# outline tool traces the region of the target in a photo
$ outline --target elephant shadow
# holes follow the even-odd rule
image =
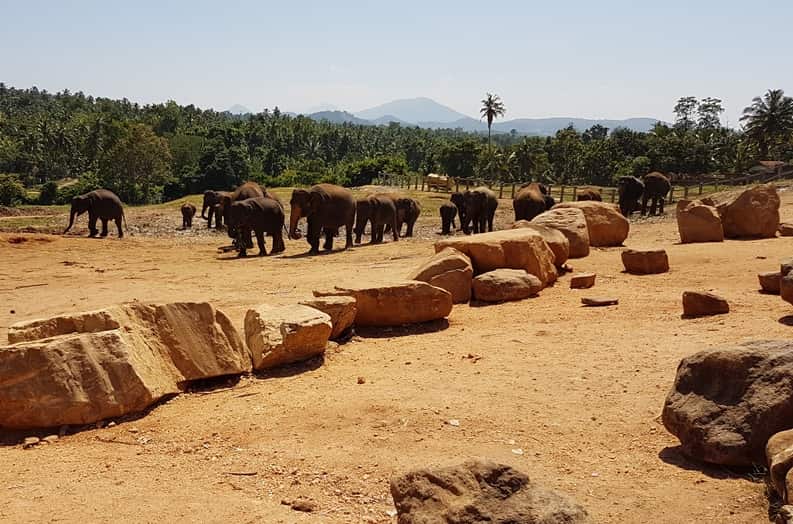
[[[435,320],[421,323],[390,327],[370,326],[365,327],[359,326],[355,327],[356,334],[362,338],[390,338],[426,334],[438,332],[445,330],[449,327],[449,322],[447,318]]]

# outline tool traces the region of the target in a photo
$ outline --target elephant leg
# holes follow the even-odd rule
[[[264,235],[264,231],[259,229],[258,228],[255,232],[257,243],[259,250],[259,256],[263,256],[267,255],[265,242]]]
[[[352,236],[353,222],[351,221],[345,226],[346,232],[346,238],[345,249],[349,249],[349,248],[353,247],[353,240]]]
[[[664,214],[664,208],[665,200],[662,196],[659,200],[660,209],[659,214],[662,215]]]
[[[123,238],[122,219],[121,217],[117,217],[114,219],[118,232],[118,236],[119,238]]]
[[[383,242],[384,230],[385,224],[378,224],[376,227],[376,240],[372,243],[381,243]]]
[[[238,257],[241,258],[247,256],[247,248],[245,240],[246,234],[249,238],[250,232],[243,227],[238,227],[237,234],[237,239]]]
[[[273,239],[273,246],[271,252],[272,254],[279,253],[285,251],[285,247],[282,232],[282,228],[280,227],[275,231],[271,235]]]
[[[493,213],[489,216],[488,221],[488,231],[492,233],[493,229],[494,217],[495,213]]]
[[[108,233],[108,219],[106,218],[100,218],[102,225],[101,237],[107,237]]]
[[[412,238],[413,236],[413,229],[415,224],[415,220],[412,220],[407,222],[407,229],[405,237],[406,236]]]
[[[307,228],[307,240],[310,245],[310,249],[309,253],[314,254],[319,254],[319,239],[322,232],[320,227],[315,219],[309,218]]]
[[[333,230],[328,228],[327,227],[324,231],[325,239],[324,246],[323,244],[323,249],[327,250],[328,251],[332,251],[333,241]]]
[[[645,216],[647,211],[647,201],[648,199],[646,195],[642,197],[641,212],[641,216]]]
[[[393,233],[393,240],[398,242],[401,231],[401,228],[392,227]],[[396,226],[396,224],[393,225]]]
[[[95,237],[98,233],[98,231],[96,225],[97,219],[98,217],[92,213],[89,212],[89,236],[91,237]]]
[[[213,210],[214,209],[210,208],[208,214],[207,224],[207,228],[210,229],[212,228]]]

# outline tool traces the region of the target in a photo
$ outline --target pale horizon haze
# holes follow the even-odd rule
[[[788,35],[793,17],[793,2],[767,0],[754,2],[678,1],[649,3],[623,0],[544,2],[506,0],[498,3],[457,1],[347,2],[300,1],[154,2],[119,3],[91,1],[30,3],[0,0],[0,82],[19,88],[37,87],[53,92],[67,89],[101,97],[126,98],[141,103],[175,102],[220,110],[239,104],[256,112],[277,106],[284,111],[304,112],[328,103],[353,113],[400,98],[428,97],[475,118],[485,92],[500,94],[507,108],[506,119],[541,117],[621,118],[648,117],[671,121],[676,100],[683,96],[722,98],[726,110],[722,120],[735,128],[743,108],[767,90],[781,88],[793,95],[792,41]]]

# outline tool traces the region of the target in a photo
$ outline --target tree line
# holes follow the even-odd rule
[[[503,134],[485,135],[452,129],[432,130],[393,123],[387,126],[337,124],[284,114],[276,108],[253,115],[240,116],[174,103],[142,105],[126,100],[114,100],[65,91],[53,94],[36,88],[18,89],[0,83],[0,174],[0,206],[25,202],[28,188],[36,188],[40,204],[67,202],[72,196],[101,186],[113,190],[128,204],[154,203],[212,189],[228,189],[250,179],[269,187],[309,185],[324,181],[352,187],[368,184],[380,173],[444,173],[457,178],[482,178],[512,182],[536,179],[551,183],[608,185],[621,175],[643,175],[652,170],[690,175],[743,172],[761,159],[793,160],[793,100],[781,91],[770,91],[747,108],[742,132],[721,126],[722,101],[712,98],[682,97],[675,107],[676,121],[672,124],[659,123],[648,133],[596,126],[580,132],[571,126],[550,137],[523,136],[516,132]],[[493,116],[498,118],[505,110],[502,104]]]

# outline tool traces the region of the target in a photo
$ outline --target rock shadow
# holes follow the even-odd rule
[[[793,327],[793,315],[788,315],[781,317],[778,321],[779,323],[784,325],[787,326]]]
[[[754,467],[735,467],[715,465],[689,458],[682,452],[682,446],[667,446],[659,452],[658,456],[662,461],[666,463],[688,471],[697,471],[702,473],[712,479],[740,479],[749,480],[753,482],[762,482],[764,477],[764,471]]]
[[[274,368],[263,370],[253,372],[253,376],[259,379],[267,379],[288,378],[319,369],[324,364],[325,360],[324,354],[319,356],[303,361],[292,364],[288,364]]]
[[[385,327],[378,327],[374,326],[366,327],[356,326],[356,334],[362,338],[391,338],[432,333],[442,331],[450,326],[447,318],[416,324],[412,324],[403,326]]]

